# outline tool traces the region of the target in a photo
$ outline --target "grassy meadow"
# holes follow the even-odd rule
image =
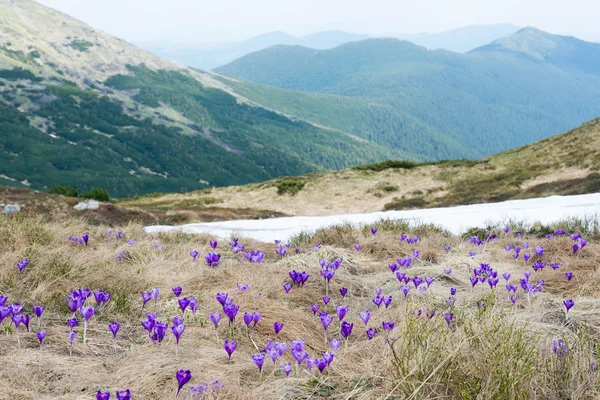
[[[588,399],[600,397],[598,375],[600,314],[598,310],[600,239],[597,219],[564,221],[552,227],[506,222],[512,229],[507,233],[499,226],[475,229],[458,238],[431,225],[409,226],[405,222],[384,220],[370,227],[338,226],[294,237],[288,247],[239,239],[246,252],[257,249],[265,254],[263,263],[252,263],[221,238],[215,250],[209,244],[213,237],[178,234],[145,235],[142,226],[131,223],[117,229],[99,225],[92,226],[77,218],[49,221],[40,216],[23,215],[0,219],[0,294],[7,297],[6,306],[17,302],[24,307],[20,315],[30,315],[29,329],[15,327],[11,314],[3,320],[0,338],[0,399],[91,399],[108,390],[114,400],[117,391],[129,389],[133,399],[174,399],[179,385],[175,374],[181,369],[191,371],[192,378],[182,389],[178,398],[277,399]],[[75,311],[78,322],[70,355],[67,319],[73,317],[66,300],[78,287],[111,294],[110,300],[98,308],[93,294],[84,304],[96,308],[87,325],[85,346],[82,313]],[[169,324],[163,342],[152,341],[141,323],[148,313],[157,313],[156,319]],[[222,307],[214,296],[225,292],[240,309],[231,325]],[[197,310],[182,312],[172,288],[180,285],[183,291],[178,299],[196,297]],[[336,258],[342,261],[326,288],[320,261],[333,262]],[[183,316],[185,327],[177,351],[171,328],[173,316]],[[286,292],[283,285],[291,283],[290,271],[309,273],[307,282]],[[308,356],[298,367],[289,346],[299,338]],[[347,341],[343,338],[337,307],[349,307],[343,321],[354,324]],[[306,360],[327,358],[335,355],[321,374],[317,364],[309,370]],[[288,349],[273,362],[271,342],[287,343]],[[246,329],[243,313],[262,313],[259,323]],[[471,278],[484,262],[487,279],[472,286]],[[141,293],[150,291],[160,287],[160,295],[143,306]],[[210,268],[204,260],[210,251],[221,255],[218,266]],[[226,339],[239,343],[230,360],[223,346]],[[325,336],[319,313],[323,311],[333,318]],[[511,273],[507,283],[517,286],[515,304],[506,289],[505,273]],[[115,320],[120,324],[115,346],[108,325]],[[31,307],[45,305],[39,328]],[[261,375],[251,355],[266,354]],[[587,244],[574,253],[572,245],[584,243],[568,234],[581,233]],[[216,330],[208,314],[217,312],[223,314]],[[68,238],[90,234],[87,246]],[[525,272],[531,273],[527,291],[519,283]],[[390,264],[410,280],[400,283]],[[371,313],[367,326],[358,314],[367,310]],[[35,332],[47,331],[41,348]],[[17,264],[26,258],[29,262],[20,274]],[[397,265],[407,257],[412,261],[408,268]],[[273,331],[276,321],[284,324],[278,335]],[[532,267],[538,261],[546,266],[535,273]],[[564,301],[575,302],[566,315]],[[419,238],[413,245],[400,237]],[[488,284],[496,271],[497,286]],[[514,259],[515,246],[521,247],[519,258]],[[388,308],[380,302],[393,296]],[[195,250],[199,253],[195,262],[190,253]],[[383,322],[395,324],[385,331]],[[414,276],[425,281],[417,286]],[[311,304],[320,306],[314,315]],[[562,228],[566,234],[551,234]],[[331,297],[327,306],[322,297]],[[526,263],[523,254],[532,255]]]

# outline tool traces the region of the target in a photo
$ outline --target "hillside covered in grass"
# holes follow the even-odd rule
[[[338,226],[297,236],[290,244],[266,244],[240,238],[212,242],[211,237],[176,234],[149,236],[136,223],[114,228],[87,225],[77,218],[51,223],[39,216],[0,218],[0,358],[0,398],[73,399],[129,391],[134,398],[182,398],[273,399],[288,398],[371,399],[375,398],[522,399],[596,398],[599,394],[598,355],[600,316],[597,308],[599,251],[596,236],[567,222],[533,229],[515,225],[488,227],[455,237],[431,225],[410,226],[401,221],[384,221],[365,227]]]
[[[184,212],[186,205],[197,204],[210,199],[211,204],[223,208],[252,208],[277,211],[289,215],[330,215],[416,208],[440,207],[559,195],[594,193],[600,191],[600,119],[595,119],[574,130],[525,146],[476,161],[446,161],[420,164],[406,161],[388,161],[375,164],[363,165],[340,171],[281,178],[258,184],[224,188],[184,194],[158,194],[154,196],[129,200],[119,203],[123,207],[147,211],[165,209],[172,213]]]
[[[329,50],[319,50],[298,46],[276,46],[247,55],[217,69],[218,73],[234,78],[222,80],[248,98],[316,123],[347,131],[386,146],[423,155],[429,160],[448,158],[478,158],[536,141],[576,126],[600,115],[600,44],[551,34],[532,28],[526,28],[464,55],[440,50],[433,51],[398,39],[374,39],[345,44]]]
[[[158,57],[31,0],[0,0],[0,159],[0,184],[21,185],[42,190],[58,185],[73,185],[82,193],[94,187],[106,188],[112,196],[123,197],[159,191],[189,191],[214,186],[236,185],[266,180],[280,176],[343,168],[356,164],[410,154],[371,143],[342,131],[323,128],[260,106],[247,100],[207,74]]]

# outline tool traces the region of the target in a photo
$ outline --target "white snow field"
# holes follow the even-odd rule
[[[566,196],[555,196],[523,200],[515,200],[497,203],[468,205],[455,207],[397,211],[377,212],[362,214],[349,214],[329,216],[301,216],[259,220],[241,220],[206,223],[198,223],[176,226],[149,226],[144,229],[149,233],[179,231],[190,233],[207,233],[219,238],[245,237],[265,242],[271,242],[276,239],[286,241],[292,236],[303,231],[311,231],[333,225],[348,222],[356,225],[373,223],[381,219],[402,219],[411,222],[434,223],[457,235],[472,227],[483,226],[489,222],[500,222],[509,218],[547,224],[569,217],[582,216],[594,214],[600,215],[600,193],[593,194]]]

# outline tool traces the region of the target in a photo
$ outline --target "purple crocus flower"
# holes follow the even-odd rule
[[[261,313],[255,312],[253,314],[253,318],[254,326],[258,325],[257,324],[260,320],[262,316]]]
[[[125,390],[120,390],[116,392],[117,399],[120,400],[130,400],[131,398],[131,393],[129,389],[123,389]]]
[[[571,281],[573,277],[573,273],[571,272],[566,272],[565,275],[567,280],[570,281]]]
[[[252,358],[254,362],[257,366],[259,370],[261,378],[262,380],[262,369],[265,359],[265,354],[258,353],[252,355]]]
[[[450,327],[452,322],[454,318],[454,314],[450,312],[445,312],[443,313],[444,319],[449,327]]]
[[[557,339],[559,340],[553,340],[552,343],[552,347],[553,353],[559,357],[564,357],[568,352],[568,347],[566,342],[562,339]]]
[[[71,318],[67,320],[67,325],[69,326],[70,330],[71,331],[72,331],[74,327],[78,325],[78,320],[75,318]]]
[[[227,339],[226,339],[223,346],[228,355],[229,359],[231,359],[231,356],[236,349],[237,349],[238,343],[232,340],[231,341]]]
[[[153,293],[144,291],[144,292],[141,293],[141,295],[143,303],[142,310],[145,306],[145,304],[149,302],[152,298],[152,294]]]
[[[283,327],[283,323],[279,322],[275,322],[274,325],[274,329],[276,336],[281,331]]]
[[[42,304],[41,306],[35,306],[33,307],[33,311],[36,316],[38,319],[42,317],[43,311],[44,313],[45,308]]]
[[[408,294],[410,290],[410,286],[406,285],[403,285],[400,289],[405,296],[405,300],[406,299]]]
[[[17,302],[14,303],[10,305],[12,315],[15,316],[21,313],[24,307]]]
[[[120,324],[116,321],[111,323],[108,326],[110,331],[112,332],[114,340],[116,340],[116,337],[118,332],[120,328]]]
[[[434,278],[432,277],[426,277],[425,280],[427,284],[427,288],[428,287],[434,282]]]
[[[566,299],[568,300],[564,300],[563,303],[566,309],[565,315],[566,314],[568,317],[568,313],[570,309],[574,306],[574,301],[571,299]]]
[[[184,298],[179,298],[178,301],[179,306],[182,312],[182,314],[185,313],[185,309],[189,306],[190,300],[186,297],[182,297]]]
[[[192,376],[191,372],[189,370],[185,370],[181,369],[176,374],[176,378],[178,382],[178,388],[176,396],[177,398],[182,388],[191,380]]]
[[[98,390],[97,394],[96,392],[96,400],[109,400],[110,398],[110,392],[102,392],[101,390]]]
[[[384,331],[389,331],[393,330],[395,325],[394,322],[384,322],[386,321],[382,322],[382,327]]]
[[[152,288],[151,291],[152,297],[156,303],[161,291],[160,288],[154,287],[156,288]]]
[[[173,324],[171,328],[172,332],[175,337],[176,341],[176,355],[177,357],[178,350],[178,346],[180,338],[184,332],[186,327],[183,323],[178,325]]]
[[[182,293],[182,287],[180,286],[175,286],[177,287],[173,287],[172,290],[174,294],[176,297],[180,297]]]
[[[212,247],[214,251],[218,245],[218,242],[215,240],[210,240],[209,243],[211,247]]]
[[[287,284],[283,284],[285,285],[283,286],[286,293],[286,294],[289,293],[292,288],[292,284],[289,283],[285,283]]]
[[[20,261],[17,264],[18,270],[19,268],[19,273],[22,274],[24,270],[29,264],[29,260],[28,259],[24,259]]]
[[[44,340],[47,335],[47,331],[36,331],[36,336],[39,342],[40,346],[40,350],[42,350],[42,345]]]
[[[11,308],[9,307],[0,307],[0,325],[3,321],[3,320],[11,314]]]
[[[342,297],[345,297],[348,291],[348,288],[343,287],[341,288],[340,289],[340,293]]]
[[[193,261],[196,261],[197,258],[199,254],[200,253],[196,250],[194,250],[189,253],[190,255],[193,259]]]
[[[399,282],[402,282],[406,276],[406,273],[401,271],[396,271],[395,275]]]
[[[329,305],[328,304],[330,301],[330,297],[326,296],[324,296],[323,299],[322,299],[325,305]]]
[[[351,334],[352,332],[353,327],[353,323],[349,323],[345,321],[341,324],[340,334],[347,340]]]
[[[450,295],[453,296],[455,295],[457,291],[456,288],[450,288]]]
[[[367,325],[369,320],[370,320],[371,314],[367,309],[366,311],[360,312],[358,314],[361,320]]]
[[[550,265],[553,270],[556,270],[560,268],[561,266],[562,268],[562,264],[558,263],[551,263]]]
[[[218,302],[224,307],[228,298],[228,293],[220,292],[221,293],[217,293],[215,297]]]
[[[214,312],[210,312],[209,315],[210,320],[212,321],[215,327],[216,330],[218,326],[218,324],[221,318],[221,314],[218,312],[212,313]]]
[[[476,277],[472,277],[474,276],[470,277],[470,281],[472,285],[473,288],[479,281],[479,279],[475,276]]]
[[[371,230],[372,236],[374,237],[377,231],[378,230],[374,227],[372,227]]]
[[[354,245],[354,249],[357,251],[359,251],[361,246],[360,247],[360,243],[359,245],[358,243]]]
[[[232,303],[230,304],[226,304],[223,308],[223,310],[225,314],[229,318],[231,323],[235,323],[235,318],[239,310],[239,305],[236,305]]]
[[[244,315],[243,320],[246,326],[249,327],[253,320],[253,314],[251,313],[245,312]]]
[[[378,295],[372,299],[373,303],[379,308],[383,302],[383,297]]]
[[[327,360],[323,359],[325,358],[319,358],[321,359],[317,359],[317,361],[316,365],[319,371],[319,372],[323,373],[324,369],[328,366]]]
[[[112,332],[113,336],[113,341],[115,353],[117,352],[117,334],[120,328],[120,324],[119,323],[115,321],[108,325],[110,331]]]
[[[374,328],[370,328],[366,330],[366,334],[369,340],[373,339],[376,336],[377,332]]]
[[[288,377],[290,373],[291,373],[293,368],[291,363],[289,362],[285,362],[280,367],[282,372],[284,372]]]
[[[86,246],[88,245],[89,238],[89,234],[85,233],[87,234],[82,235],[82,239]]]
[[[579,246],[577,244],[573,244],[572,248],[573,250],[573,254],[576,254],[579,249]]]
[[[392,295],[388,295],[390,296],[384,296],[383,299],[383,303],[386,309],[391,305],[393,299]]]
[[[159,343],[161,343],[165,337],[168,327],[168,323],[164,323],[160,321],[156,321],[154,325],[154,332],[151,337],[152,341]]]
[[[423,280],[420,277],[416,276],[412,278],[412,280],[415,287],[416,288],[421,285],[422,282],[423,284]]]
[[[311,310],[313,313],[313,315],[317,315],[315,314],[319,311],[320,307],[318,304],[312,304],[311,306]]]
[[[451,247],[449,246],[444,246],[444,249],[446,253],[449,253],[451,249]]]
[[[95,309],[96,308],[92,307],[81,306],[80,311],[83,317],[85,322],[88,322],[94,314],[95,313]]]
[[[325,312],[321,312],[320,316],[320,320],[323,326],[325,332],[326,332],[328,327],[331,323],[333,320],[334,319]]]
[[[336,313],[340,321],[342,321],[346,315],[348,311],[348,306],[344,306],[338,305],[340,306],[336,306]]]

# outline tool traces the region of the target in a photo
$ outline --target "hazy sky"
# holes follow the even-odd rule
[[[337,29],[377,36],[393,34],[441,31],[474,24],[511,23],[521,26],[534,26],[552,33],[574,35],[587,40],[600,41],[600,29],[597,21],[600,14],[600,0],[38,0],[43,4],[55,8],[109,33],[133,42],[153,41],[203,43],[241,40],[261,33],[277,30],[299,35],[325,30]]]

